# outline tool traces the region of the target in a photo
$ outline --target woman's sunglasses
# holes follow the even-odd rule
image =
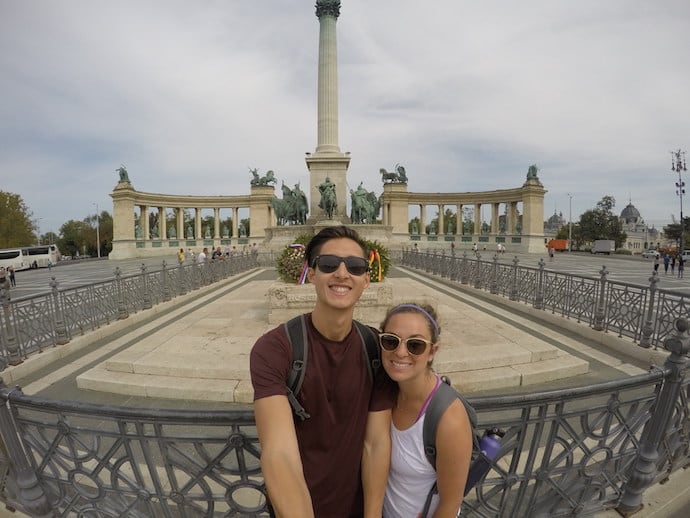
[[[379,336],[379,341],[382,348],[387,351],[395,351],[399,346],[401,342],[405,344],[409,353],[416,356],[424,353],[428,345],[433,345],[433,342],[420,338],[413,337],[404,339],[392,333],[381,333]]]
[[[366,273],[369,269],[369,264],[365,258],[354,256],[342,257],[334,255],[318,255],[313,262],[312,267],[317,268],[324,273],[334,273],[339,267],[341,262],[344,263],[348,272],[353,275],[360,276]]]

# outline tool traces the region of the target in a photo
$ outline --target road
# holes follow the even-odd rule
[[[145,264],[149,272],[161,269],[163,260],[170,266],[176,266],[177,260],[173,253],[169,257],[118,260],[96,259],[61,262],[50,270],[46,268],[16,272],[17,287],[11,291],[13,299],[49,291],[51,277],[55,277],[61,289],[83,285],[112,278],[118,266],[124,275],[141,272],[141,265]],[[554,260],[550,261],[547,253],[541,254],[512,253],[507,252],[498,258],[501,264],[511,264],[516,255],[521,266],[537,267],[540,259],[544,260],[546,269],[590,277],[598,277],[601,269],[604,264],[609,272],[608,279],[637,284],[648,285],[653,269],[653,260],[637,256],[611,255],[597,255],[575,252],[556,253]],[[656,287],[670,290],[679,295],[690,296],[690,278],[680,279],[670,271],[665,275],[662,263],[659,270],[659,282]],[[484,250],[481,254],[483,260],[492,260],[494,253]]]

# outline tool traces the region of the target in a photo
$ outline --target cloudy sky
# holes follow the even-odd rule
[[[558,210],[568,219],[570,192],[573,220],[607,194],[615,197],[619,213],[631,199],[647,222],[661,227],[680,211],[669,151],[690,148],[690,5],[687,1],[587,0],[569,1],[343,0],[338,21],[340,148],[353,154],[347,181],[381,193],[379,169],[405,165],[411,192],[464,192],[519,187],[533,162],[546,189],[545,219]],[[172,194],[248,194],[251,168],[273,169],[280,180],[309,185],[304,156],[316,147],[316,100],[319,27],[312,0],[0,0],[0,189],[20,194],[39,221],[42,232],[55,231],[68,219],[83,219],[98,208],[113,212],[110,194],[118,179],[115,169],[124,163],[136,190]]]

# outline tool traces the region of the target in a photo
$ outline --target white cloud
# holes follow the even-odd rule
[[[353,153],[348,182],[381,192],[378,168],[405,164],[413,191],[488,190],[520,186],[529,165],[537,162],[546,190],[545,217],[556,210],[568,213],[568,193],[573,194],[573,217],[590,208],[604,195],[615,196],[620,211],[631,198],[646,220],[662,226],[677,209],[668,151],[690,145],[687,99],[690,7],[681,1],[648,2],[615,0],[608,2],[495,1],[481,3],[452,0],[432,2],[343,0],[338,24],[340,147]],[[2,2],[0,26],[0,114],[0,188],[21,194],[35,215],[55,230],[67,219],[81,219],[94,210],[93,202],[108,210],[117,166],[125,162],[137,190],[184,194],[246,193],[249,189],[249,167],[272,169],[289,184],[309,182],[303,154],[316,146],[316,99],[318,26],[312,1],[228,2],[74,0],[70,2]]]

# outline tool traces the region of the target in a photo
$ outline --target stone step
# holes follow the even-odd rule
[[[534,385],[567,378],[587,373],[589,369],[589,362],[568,354],[562,354],[556,358],[527,363],[514,364],[514,365],[462,371],[444,371],[439,368],[439,373],[446,375],[450,380],[453,386],[465,394],[480,391]]]

